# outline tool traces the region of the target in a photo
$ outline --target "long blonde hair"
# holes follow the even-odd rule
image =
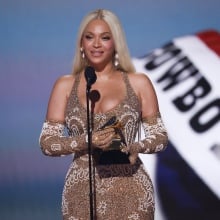
[[[115,48],[116,53],[117,52],[118,56],[119,64],[118,68],[123,71],[126,72],[135,72],[135,68],[131,60],[124,33],[118,18],[117,17],[117,16],[110,11],[108,10],[100,9],[90,13],[86,16],[85,16],[80,25],[76,44],[76,48],[73,63],[73,69],[72,74],[76,74],[79,73],[84,69],[86,65],[86,61],[82,58],[80,49],[81,47],[81,43],[82,37],[86,27],[90,21],[97,19],[101,19],[103,20],[108,24],[112,34],[114,40]]]

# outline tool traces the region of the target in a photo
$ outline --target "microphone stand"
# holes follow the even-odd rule
[[[87,128],[88,142],[88,146],[89,164],[89,187],[90,193],[89,191],[90,205],[90,220],[93,220],[94,218],[93,207],[94,209],[93,202],[93,190],[92,173],[92,155],[91,142],[91,138],[90,117],[89,99],[90,91],[91,87],[92,86],[87,83],[86,89],[86,93],[87,111]]]

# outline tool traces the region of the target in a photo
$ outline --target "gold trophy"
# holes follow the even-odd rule
[[[117,116],[113,116],[111,119],[100,128],[98,129],[101,130],[108,128],[114,128],[115,134],[113,138],[112,143],[110,145],[105,151],[114,150],[121,150],[126,144],[124,136],[122,132],[123,128],[122,123],[115,117]]]

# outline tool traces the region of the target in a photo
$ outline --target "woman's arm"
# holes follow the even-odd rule
[[[142,118],[141,122],[144,130],[145,138],[139,142],[135,142],[126,147],[123,151],[130,153],[130,158],[131,163],[135,163],[138,153],[153,153],[161,151],[165,149],[167,145],[168,139],[167,132],[161,117],[158,104],[156,93],[152,84],[150,80],[146,75],[142,74],[135,74],[134,76],[130,77],[131,83],[135,91],[139,98],[141,104],[142,114]]]
[[[67,103],[68,98],[70,94],[74,81],[74,77],[70,75],[66,76],[61,76],[55,83],[52,90],[48,104],[46,119],[43,125],[39,140],[42,152],[46,155],[51,156],[58,156],[70,154],[80,150],[86,150],[86,135],[76,136],[78,137],[73,137],[65,136],[65,111]]]

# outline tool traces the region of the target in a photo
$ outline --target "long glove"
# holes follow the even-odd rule
[[[163,150],[166,148],[168,140],[168,136],[163,122],[161,118],[160,113],[157,113],[156,115],[142,119],[142,124],[145,136],[145,139],[138,141],[140,142],[135,142],[123,148],[122,151],[130,154],[129,159],[132,165],[135,163],[139,153],[149,154],[158,152]]]
[[[61,123],[57,122],[45,121],[43,124],[42,130],[40,136],[39,141],[41,148],[42,152],[46,155],[51,156],[61,156],[71,154],[77,152],[75,151],[80,151],[88,149],[87,148],[86,140],[86,136],[85,134],[78,136],[73,137],[69,136],[65,136],[65,125]]]
[[[65,125],[59,122],[45,121],[43,124],[42,130],[40,135],[39,142],[42,151],[45,155],[52,156],[61,156],[70,154],[74,153],[78,151],[86,151],[88,150],[87,141],[87,134],[84,134],[72,137],[70,136],[65,136]],[[114,135],[114,128],[110,128],[102,131],[97,131],[92,134],[92,143],[96,146],[98,146],[104,148],[110,144]]]

